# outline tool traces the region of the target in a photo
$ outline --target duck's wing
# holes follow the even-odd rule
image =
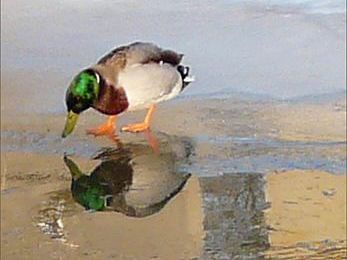
[[[118,86],[121,86],[125,91],[129,104],[128,111],[146,109],[152,104],[167,100],[172,98],[179,94],[182,89],[183,83],[180,75],[176,68],[167,63],[160,64],[156,63],[150,63],[137,66],[135,65],[126,68],[119,73],[118,82]]]
[[[110,66],[114,65],[119,66],[123,68],[137,64],[158,63],[164,62],[175,66],[179,65],[183,57],[183,54],[179,54],[171,50],[165,50],[151,43],[140,42],[136,42],[129,45],[119,47],[113,50],[107,54],[98,61],[98,65],[105,65]]]
[[[156,103],[173,98],[183,89],[184,85],[183,79],[179,68],[183,55],[170,50],[163,49],[151,43],[137,42],[129,45],[118,47],[99,60],[95,68],[99,73],[105,79],[116,88],[121,87],[124,89],[129,106],[126,108],[129,110],[143,109],[154,103]]]

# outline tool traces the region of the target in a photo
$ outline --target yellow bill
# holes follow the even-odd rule
[[[63,133],[62,132],[62,137],[65,138],[67,136],[73,131],[79,116],[79,115],[71,111],[69,111],[68,115],[67,115],[65,127]]]

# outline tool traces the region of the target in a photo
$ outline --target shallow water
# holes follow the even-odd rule
[[[85,135],[85,129],[101,122],[100,116],[89,112],[83,115],[74,133],[63,141],[60,136],[64,123],[64,116],[39,114],[6,118],[2,127],[1,151],[2,239],[2,257],[16,259],[25,253],[29,259],[46,258],[54,252],[53,258],[74,259],[86,258],[97,259],[113,258],[118,259],[226,259],[297,258],[312,257],[324,259],[328,257],[342,258],[346,252],[346,210],[346,148],[344,99],[329,97],[325,100],[283,102],[254,99],[184,99],[160,106],[156,115],[152,131],[140,134],[119,133],[119,140],[115,142],[103,137],[93,138]],[[142,119],[142,114],[131,114],[118,119],[119,126]]]
[[[303,243],[299,239],[279,245],[272,243],[279,237],[286,239],[286,233],[276,226],[286,220],[272,222],[273,215],[268,215],[268,210],[276,210],[278,202],[301,210],[301,203],[328,203],[334,206],[337,198],[343,199],[343,186],[332,188],[327,180],[317,186],[311,180],[298,196],[305,196],[299,200],[290,197],[296,194],[295,188],[291,193],[273,195],[271,189],[289,182],[286,175],[273,184],[266,175],[261,162],[254,172],[247,169],[246,164],[238,163],[234,158],[247,156],[264,157],[263,165],[269,165],[268,161],[274,161],[274,154],[286,153],[288,149],[294,149],[289,153],[294,158],[293,150],[302,150],[298,156],[307,165],[308,173],[302,172],[294,178],[302,178],[315,169],[322,170],[313,163],[320,156],[321,149],[336,149],[342,143],[326,143],[310,144],[296,143],[260,142],[256,140],[231,138],[227,144],[224,139],[211,142],[211,150],[216,149],[212,145],[233,145],[233,155],[222,173],[212,170],[218,162],[223,163],[219,158],[201,158],[197,149],[198,142],[206,142],[205,138],[192,139],[159,134],[155,135],[161,152],[154,151],[148,143],[134,140],[130,142],[124,141],[117,149],[113,146],[86,152],[83,157],[76,150],[74,155],[64,155],[63,150],[47,151],[43,154],[34,144],[29,151],[38,158],[53,156],[53,161],[47,160],[41,168],[12,172],[7,177],[7,188],[2,190],[2,206],[6,209],[2,220],[6,222],[2,240],[6,256],[17,257],[11,246],[18,244],[12,240],[13,232],[26,241],[30,241],[29,237],[34,235],[39,247],[46,245],[47,250],[62,246],[54,257],[72,258],[89,257],[93,259],[107,258],[144,259],[156,258],[161,259],[249,259],[270,258],[283,259],[312,256],[321,259],[334,255],[341,258],[346,252],[345,240],[327,236],[321,237],[318,232]],[[16,203],[16,207],[22,207],[23,195],[27,198],[22,210],[28,210],[32,220],[18,225],[21,217],[15,221],[16,229],[9,228],[14,209],[9,209],[9,203]],[[321,206],[311,214],[320,214],[322,218],[327,215],[339,222],[335,209],[330,211]],[[296,222],[296,210],[286,213],[286,218]],[[337,158],[328,158],[326,163],[332,170]],[[319,173],[310,179],[326,178],[327,173]],[[285,170],[285,163],[280,161],[274,168]],[[307,233],[294,228],[296,235],[304,237]],[[207,175],[196,165],[210,167]],[[35,162],[35,158],[27,159],[25,153],[18,158]],[[318,228],[324,229],[325,222],[318,222]],[[306,215],[305,222],[317,221]],[[46,251],[39,249],[38,254],[44,256]],[[93,155],[88,160],[84,159],[88,153]],[[313,191],[323,195],[314,197]],[[8,168],[13,167],[7,159]],[[30,188],[30,195],[25,191]],[[8,157],[11,152],[7,150]]]

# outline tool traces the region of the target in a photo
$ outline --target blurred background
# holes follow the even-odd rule
[[[344,94],[346,83],[345,71],[346,67],[346,2],[342,0],[304,0],[286,1],[278,0],[248,1],[226,0],[213,1],[209,0],[193,1],[180,0],[176,1],[100,0],[83,1],[77,0],[48,1],[44,0],[2,0],[1,5],[1,110],[2,114],[23,113],[29,112],[59,113],[64,111],[64,92],[73,76],[81,69],[94,63],[104,54],[116,46],[135,41],[149,41],[185,54],[185,63],[191,65],[198,82],[184,92],[184,96],[206,96],[259,95],[282,99],[331,93]]]

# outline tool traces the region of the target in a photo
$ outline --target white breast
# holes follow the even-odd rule
[[[173,97],[177,96],[182,88],[182,79],[177,69],[169,64],[163,63],[165,64],[150,63],[152,64],[137,64],[129,67],[122,71],[118,76],[118,86],[124,88],[129,102],[129,106],[128,110],[137,110],[149,107],[149,105],[173,98]]]

